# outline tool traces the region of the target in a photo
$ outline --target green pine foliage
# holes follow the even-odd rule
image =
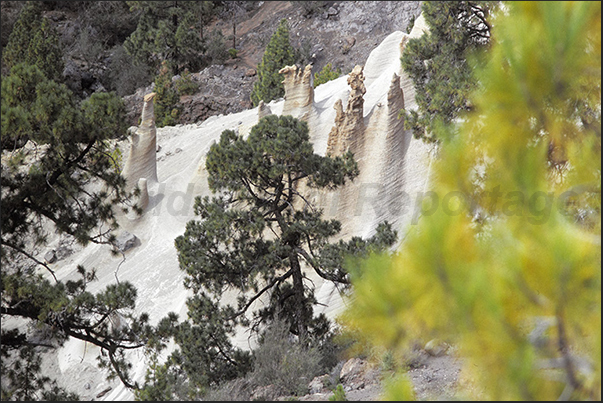
[[[22,9],[9,37],[7,46],[3,51],[3,64],[9,69],[20,63],[36,65],[48,79],[61,82],[64,65],[62,58],[62,51],[59,45],[58,35],[47,18],[42,16],[41,2],[35,1],[29,1]]]
[[[130,1],[131,10],[140,14],[136,29],[125,41],[123,45],[128,53],[133,56],[136,63],[151,66],[160,70],[162,61],[169,61],[176,73],[178,73],[186,68],[195,71],[199,68],[204,49],[204,45],[201,36],[201,21],[205,21],[200,14],[211,13],[211,7],[204,7],[205,2],[144,1]]]
[[[314,74],[314,89],[319,85],[338,78],[341,74],[341,69],[337,68],[338,69],[333,69],[331,63],[327,63],[320,72]]]
[[[258,78],[254,85],[251,95],[251,103],[256,107],[261,99],[266,103],[284,96],[284,87],[282,83],[283,79],[279,72],[284,66],[296,64],[296,53],[290,42],[289,33],[289,27],[286,19],[282,19],[279,24],[276,30],[270,39],[265,51],[261,62],[258,67],[257,72]]]
[[[79,266],[71,279],[64,281],[56,279],[55,268],[37,255],[46,248],[50,234],[57,234],[68,242],[108,244],[114,241],[117,208],[126,208],[130,196],[125,190],[125,183],[112,156],[111,139],[126,135],[125,110],[122,100],[113,93],[95,93],[80,104],[65,85],[49,80],[36,65],[16,64],[2,81],[2,115],[1,128],[3,149],[1,176],[2,198],[1,243],[2,341],[2,396],[30,400],[72,398],[39,372],[39,353],[42,346],[53,348],[72,337],[98,346],[101,350],[100,365],[107,368],[109,375],[118,377],[128,386],[133,387],[128,374],[129,365],[124,358],[124,349],[133,349],[145,345],[147,336],[151,334],[146,315],[134,316],[136,289],[127,282],[109,285],[101,292],[93,294],[87,290],[87,285],[96,279],[95,271]],[[47,339],[39,339],[30,333],[5,326],[9,318],[16,318],[34,328],[46,331]],[[111,328],[109,318],[120,313],[129,326],[120,330]]]
[[[437,133],[441,138],[440,158],[435,162],[433,192],[443,204],[447,197],[450,202],[423,216],[415,230],[409,232],[398,254],[393,257],[372,257],[354,277],[354,296],[344,321],[376,347],[401,354],[413,344],[437,338],[451,343],[464,362],[458,397],[464,400],[601,400],[601,2],[511,2],[492,22],[494,40],[483,65],[473,72],[482,89],[469,97],[475,109],[460,122]],[[402,375],[387,387],[386,400],[413,399],[407,376]]]
[[[180,111],[177,105],[179,101],[179,95],[176,86],[172,80],[173,73],[168,62],[164,60],[160,71],[155,80],[154,92],[158,95],[154,98],[154,108],[156,123],[157,127],[170,126],[176,124]]]
[[[422,3],[422,13],[430,31],[420,37],[409,40],[401,58],[403,68],[412,80],[416,90],[415,100],[418,106],[417,110],[405,111],[405,128],[413,131],[414,136],[429,142],[435,142],[439,140],[434,133],[435,127],[440,124],[449,124],[462,113],[470,110],[471,106],[467,98],[469,94],[476,86],[476,80],[473,76],[471,65],[466,56],[477,49],[486,49],[490,41],[490,15],[498,2],[486,1],[464,2],[431,1]]]
[[[42,359],[33,346],[28,346],[21,348],[18,352],[18,360],[12,368],[6,368],[2,366],[2,375],[10,385],[10,387],[5,388],[5,381],[3,378],[2,395],[2,401],[16,400],[17,401],[70,401],[79,400],[79,396],[64,389],[58,386],[55,380],[41,374],[41,365]],[[7,338],[3,338],[3,342],[9,341]],[[2,356],[3,360],[9,356]]]
[[[342,385],[340,384],[339,383],[333,391],[333,395],[329,397],[329,401],[348,401],[344,390]]]
[[[211,65],[222,64],[227,61],[230,56],[225,44],[226,39],[220,30],[214,28],[210,33],[206,35],[205,40],[205,51],[203,59],[205,65]]]
[[[379,226],[376,235],[369,239],[354,238],[346,242],[329,243],[329,239],[339,233],[341,226],[337,220],[322,220],[322,212],[307,202],[301,186],[322,189],[335,189],[358,175],[358,168],[351,154],[333,158],[314,154],[306,123],[289,116],[270,115],[260,120],[246,139],[231,130],[224,130],[219,142],[211,146],[206,159],[209,186],[215,196],[195,199],[195,213],[200,219],[188,222],[185,233],[175,239],[180,267],[186,274],[184,285],[194,293],[187,301],[189,320],[173,325],[172,333],[179,348],[170,358],[170,364],[179,368],[187,377],[192,396],[202,395],[208,388],[241,376],[251,370],[251,356],[232,345],[231,339],[238,325],[256,333],[277,320],[285,321],[287,332],[298,336],[302,344],[324,340],[329,336],[329,322],[324,315],[313,316],[314,289],[301,270],[312,270],[319,276],[344,288],[350,284],[342,263],[347,255],[366,256],[370,251],[386,249],[396,241],[396,233],[387,222]],[[238,293],[235,304],[222,304],[225,290]],[[253,304],[258,300],[265,301],[261,308]]]
[[[185,69],[179,78],[174,83],[177,94],[181,96],[184,95],[191,95],[195,93],[199,90],[199,84],[194,81],[192,76],[188,69]]]

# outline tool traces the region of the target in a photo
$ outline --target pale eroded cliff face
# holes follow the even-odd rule
[[[263,100],[260,100],[258,107],[258,120],[264,117],[272,114],[270,107],[266,105],[265,104]]]
[[[335,156],[340,155],[348,151],[355,153],[358,147],[358,143],[361,143],[364,137],[364,128],[365,128],[363,115],[364,109],[364,101],[363,97],[366,92],[364,84],[363,66],[356,65],[348,77],[347,82],[351,89],[348,99],[346,110],[343,111],[341,99],[337,101],[334,106],[336,111],[335,124],[329,133],[327,143],[327,154]]]
[[[424,24],[419,17],[410,35],[399,31],[394,32],[375,48],[364,65],[358,65],[350,74],[313,88],[311,65],[301,70],[293,66],[283,69],[286,93],[285,98],[231,115],[212,117],[195,124],[155,128],[151,93],[145,99],[141,123],[129,143],[121,144],[122,149],[131,148],[123,171],[129,186],[138,185],[143,191],[138,202],[145,212],[141,217],[120,216],[120,231],[127,231],[139,237],[140,245],[127,251],[124,256],[113,256],[106,245],[90,245],[74,253],[55,273],[61,279],[72,279],[78,264],[97,268],[98,281],[88,284],[89,292],[98,292],[117,279],[131,282],[138,290],[136,312],[148,312],[152,324],[172,311],[184,319],[187,313],[185,301],[190,292],[183,287],[184,274],[180,271],[174,239],[183,233],[187,222],[196,218],[193,212],[194,197],[210,195],[205,167],[205,156],[211,144],[219,140],[222,130],[233,129],[246,136],[260,118],[268,114],[289,114],[308,122],[311,141],[317,154],[338,155],[348,150],[354,153],[361,174],[343,188],[331,192],[310,190],[310,198],[328,219],[339,219],[342,224],[341,238],[371,236],[381,221],[388,219],[399,232],[401,242],[416,220],[420,193],[429,190],[429,147],[403,129],[403,121],[397,117],[401,108],[416,108],[412,83],[401,69],[400,52],[406,38],[421,35]],[[66,385],[90,382],[93,373],[99,380],[104,378],[96,366],[97,348],[75,340],[68,340],[54,358],[55,371],[65,379]],[[309,270],[306,275],[313,280],[319,305],[315,313],[323,313],[333,319],[346,304],[333,285],[314,277]],[[115,381],[112,391],[104,396],[103,400],[133,400],[132,393]],[[145,360],[135,351],[132,355],[134,380],[143,381],[146,368]],[[241,332],[233,340],[241,348],[250,348],[248,334]],[[236,302],[236,295],[227,295],[225,302]],[[91,393],[82,389],[82,396]]]
[[[314,91],[313,84],[312,65],[308,65],[302,70],[295,66],[286,66],[278,72],[284,76],[283,84],[285,89],[284,103],[281,115],[290,115],[301,120],[309,122],[314,111]]]

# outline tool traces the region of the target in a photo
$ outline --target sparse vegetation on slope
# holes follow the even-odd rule
[[[3,63],[9,69],[20,63],[37,66],[48,79],[58,82],[62,82],[64,65],[62,58],[62,50],[59,45],[59,40],[56,30],[50,24],[47,18],[43,17],[41,3],[36,1],[28,1],[22,9],[8,39],[8,43],[2,53]]]

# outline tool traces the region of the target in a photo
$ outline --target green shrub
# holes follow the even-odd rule
[[[346,401],[348,400],[342,385],[338,384],[336,388],[333,391],[333,395],[329,397],[329,401]]]
[[[295,64],[303,67],[311,63],[313,59],[312,56],[312,47],[313,43],[309,40],[303,39],[299,47],[294,49],[295,51]]]
[[[250,401],[252,396],[254,385],[250,381],[248,376],[245,377],[237,378],[219,385],[219,386],[209,389],[205,395],[203,395],[203,400],[208,401]]]
[[[228,52],[231,59],[235,59],[237,58],[238,50],[234,48],[230,48],[229,50],[228,48]]]
[[[109,63],[107,74],[105,75],[106,81],[102,83],[106,87],[117,92],[118,95],[122,97],[134,93],[139,87],[143,87],[151,83],[153,78],[153,74],[151,68],[145,64],[137,64],[131,55],[129,55],[123,46],[119,45],[114,48],[112,52],[111,62]]]
[[[410,20],[407,26],[406,31],[409,35],[410,34],[414,26],[415,20],[415,15],[411,16]]]
[[[223,64],[230,56],[225,44],[225,38],[221,31],[214,29],[209,35],[206,41],[206,47],[203,65],[207,66],[217,64]]]
[[[114,168],[117,172],[121,172],[123,164],[123,155],[121,150],[117,143],[109,154],[111,159],[111,163]]]
[[[310,348],[289,339],[289,327],[286,322],[278,320],[272,323],[263,333],[259,347],[254,352],[254,368],[251,378],[258,386],[274,385],[280,395],[305,395],[308,391],[308,385],[315,376],[319,375],[321,369],[320,362],[321,356],[318,350],[314,348]]]
[[[338,78],[341,74],[341,68],[337,68],[335,71],[332,67],[331,63],[327,63],[320,72],[314,74],[314,89],[319,85]]]
[[[191,95],[197,92],[199,88],[199,84],[193,81],[191,73],[186,68],[180,78],[176,80],[174,84],[176,91],[180,96],[185,95]]]

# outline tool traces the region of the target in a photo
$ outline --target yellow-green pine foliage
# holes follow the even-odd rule
[[[402,353],[414,342],[440,338],[457,347],[457,354],[465,359],[461,377],[461,397],[494,400],[601,399],[601,175],[601,2],[509,2],[493,22],[493,41],[486,66],[475,70],[483,87],[472,96],[474,111],[443,137],[439,158],[435,163],[433,189],[439,200],[438,209],[426,209],[417,226],[412,228],[397,255],[372,257],[353,278],[354,294],[343,321],[377,346]],[[412,398],[403,387],[388,387],[388,399]]]
[[[319,85],[338,78],[341,74],[341,69],[337,68],[338,69],[333,69],[331,63],[327,63],[320,72],[314,74],[314,89]]]

